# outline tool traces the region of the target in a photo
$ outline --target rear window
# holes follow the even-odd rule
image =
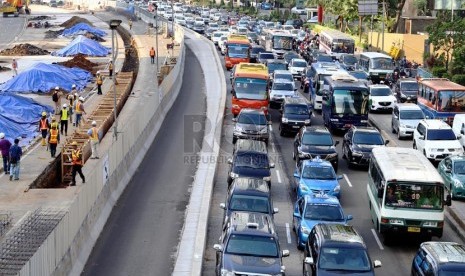
[[[455,140],[457,139],[452,129],[429,129],[431,130],[427,130],[427,140]]]
[[[280,90],[293,91],[293,89],[294,89],[292,84],[290,83],[276,83],[276,81],[273,85],[272,89],[275,90]]]

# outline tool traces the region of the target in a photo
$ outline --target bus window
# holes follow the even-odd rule
[[[440,91],[439,93],[438,106],[438,111],[451,111],[456,112],[465,111],[465,92],[461,91]]]
[[[370,68],[373,69],[384,69],[391,70],[395,69],[393,67],[392,60],[388,58],[374,58],[371,60],[371,64]]]

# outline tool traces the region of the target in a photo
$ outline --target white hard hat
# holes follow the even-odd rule
[[[100,71],[95,72],[98,74],[100,74]]]
[[[77,91],[74,95],[74,96],[78,96],[78,95]]]
[[[91,125],[94,126],[98,125],[97,124],[97,122],[96,121],[92,121]]]
[[[2,139],[6,136],[5,135],[4,133],[0,133],[0,139]]]
[[[67,104],[63,104],[63,108],[67,108],[69,106]]]
[[[76,88],[76,85],[74,84],[73,83],[72,88]]]
[[[79,98],[80,101],[84,101],[84,99],[82,96],[80,97]]]
[[[57,86],[56,85],[55,90],[59,90],[59,87]]]

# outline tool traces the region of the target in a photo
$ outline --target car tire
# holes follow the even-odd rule
[[[400,131],[397,131],[397,136],[398,140],[402,140],[403,137],[400,135]]]
[[[417,149],[417,147],[414,139],[413,144],[413,149]]]
[[[342,145],[342,159],[347,159],[347,158],[344,145]]]
[[[297,249],[299,250],[303,250],[303,246],[301,244],[300,233],[298,232],[296,232],[297,236],[296,242],[297,244]]]
[[[293,160],[296,160],[295,150],[293,150],[292,156]]]
[[[237,140],[237,138],[235,137],[233,137],[232,142],[234,144],[236,144]]]

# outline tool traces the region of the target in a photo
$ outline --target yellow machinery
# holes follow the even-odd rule
[[[6,0],[0,7],[0,11],[3,15],[3,17],[6,17],[11,14],[15,16],[13,17],[18,17],[20,12],[22,12],[23,4],[22,0]],[[28,15],[29,13],[28,4],[29,0],[26,0],[25,5],[25,11]]]

